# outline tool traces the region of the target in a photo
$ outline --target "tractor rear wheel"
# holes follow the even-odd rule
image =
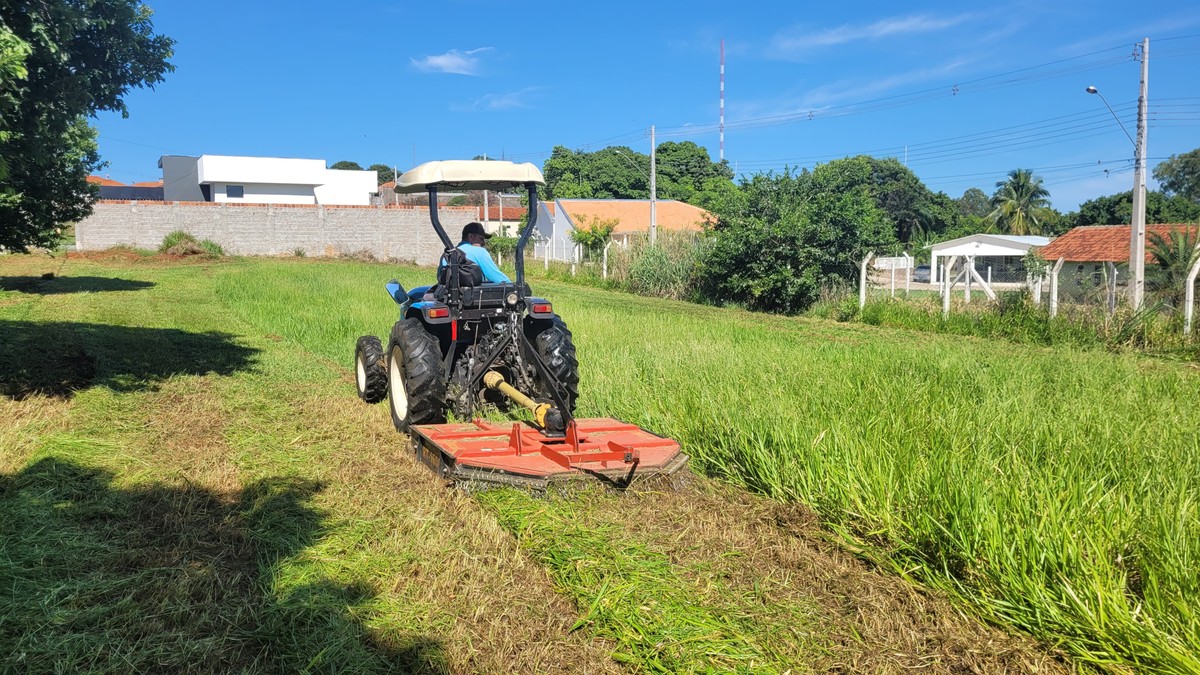
[[[438,339],[426,330],[423,323],[418,318],[408,318],[395,323],[390,337],[387,355],[390,410],[393,423],[399,432],[407,433],[411,425],[444,423],[446,419],[446,394]]]
[[[533,342],[541,359],[546,366],[551,376],[558,382],[566,397],[566,402],[570,412],[574,412],[579,392],[579,365],[571,333],[561,318],[556,315],[549,321],[544,329],[533,337]],[[543,399],[551,399],[552,388],[539,378],[536,394]]]
[[[387,366],[382,344],[376,336],[362,336],[357,340],[355,355],[355,367],[356,385],[359,397],[368,404],[376,404],[384,400],[387,395]]]

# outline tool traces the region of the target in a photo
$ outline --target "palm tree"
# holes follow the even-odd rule
[[[1185,226],[1172,229],[1166,236],[1154,230],[1148,233],[1151,254],[1156,264],[1156,270],[1150,280],[1151,290],[1170,306],[1177,308],[1182,307],[1185,297],[1187,276],[1200,255],[1198,244],[1200,226]]]
[[[1043,184],[1042,178],[1033,175],[1030,170],[1016,169],[1008,173],[1008,179],[996,183],[997,190],[991,199],[992,210],[988,217],[1000,232],[1016,235],[1036,234],[1040,232],[1043,218],[1048,214],[1050,207],[1048,198],[1050,194]]]

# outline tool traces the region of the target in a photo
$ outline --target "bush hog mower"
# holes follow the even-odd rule
[[[537,223],[537,185],[545,183],[536,166],[502,161],[445,161],[425,163],[399,177],[397,191],[428,193],[430,222],[445,247],[435,285],[404,290],[394,279],[385,286],[401,310],[386,346],[375,336],[360,337],[356,349],[356,379],[359,396],[369,404],[388,399],[395,429],[410,436],[416,457],[435,472],[457,483],[511,485],[543,491],[551,484],[591,477],[621,488],[639,476],[673,474],[688,463],[677,442],[611,418],[575,419],[574,414],[579,384],[578,363],[571,334],[548,300],[532,296],[524,277],[524,249]],[[515,283],[484,283],[481,268],[456,247],[438,219],[438,190],[500,190],[523,186],[528,192],[528,220],[518,239],[515,261]],[[487,405],[508,411],[515,405],[530,411],[533,421],[493,423],[474,416]],[[472,422],[447,425],[447,411]]]

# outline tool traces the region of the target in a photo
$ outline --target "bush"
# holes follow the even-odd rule
[[[225,255],[223,248],[215,242],[207,239],[202,241],[197,240],[195,236],[185,231],[178,230],[170,233],[166,236],[158,249],[160,253],[177,256],[205,255],[217,257]]]

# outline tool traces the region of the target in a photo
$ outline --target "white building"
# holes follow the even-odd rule
[[[1025,280],[1024,257],[1030,249],[1038,249],[1050,243],[1049,237],[988,234],[975,234],[969,236],[934,244],[931,248],[931,283],[938,284],[940,277],[939,258],[946,259],[957,256],[974,264],[980,275],[1002,282],[1021,282]],[[962,269],[964,262],[960,261],[956,269]]]
[[[198,201],[234,203],[281,204],[370,205],[378,190],[377,171],[334,170],[326,168],[325,160],[211,155],[196,156],[162,156],[158,165],[163,170],[164,201]]]

